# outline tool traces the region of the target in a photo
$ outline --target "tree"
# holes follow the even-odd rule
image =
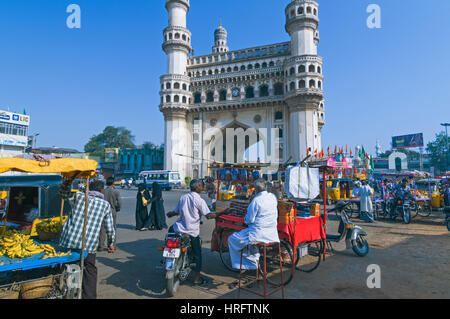
[[[145,142],[142,144],[142,148],[145,149],[156,149],[159,147],[151,142],[147,142],[149,141]]]
[[[107,126],[100,134],[93,136],[85,146],[85,152],[97,156],[104,157],[105,148],[123,148],[121,149],[130,148],[136,148],[134,141],[135,138],[129,130],[123,127],[119,127]]]
[[[419,160],[420,158],[420,153],[412,150],[404,149],[400,149],[402,150],[394,150],[397,152],[403,153],[407,155],[407,157],[411,160]],[[379,155],[379,158],[387,158],[395,151],[389,150],[388,150],[383,153]]]
[[[448,168],[449,163],[447,157],[448,155],[446,135],[445,132],[440,132],[442,133],[437,134],[435,140],[427,144],[427,152],[429,153],[431,163],[435,168],[441,172],[445,172]]]

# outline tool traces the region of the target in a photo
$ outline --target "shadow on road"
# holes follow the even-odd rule
[[[136,227],[132,225],[122,224],[117,224],[116,227],[121,229],[136,230]]]

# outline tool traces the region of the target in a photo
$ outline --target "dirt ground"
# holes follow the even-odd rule
[[[327,254],[326,260],[320,264],[319,268],[311,274],[296,272],[294,279],[287,287],[288,298],[450,298],[450,234],[442,223],[444,218],[442,212],[433,212],[432,216],[426,218],[416,217],[411,224],[406,225],[399,221],[379,220],[373,224],[367,223],[358,219],[354,219],[355,223],[361,226],[368,234],[367,238],[370,245],[370,251],[367,257],[357,257],[352,250],[346,250],[344,242],[332,245],[335,251]],[[373,263],[379,266],[381,271],[381,288],[368,289],[367,284],[367,279],[369,275],[366,268]],[[337,221],[329,220],[328,232],[332,233],[337,230]]]
[[[442,224],[443,218],[441,212],[434,212],[432,216],[426,218],[416,217],[411,224],[406,225],[399,221],[380,220],[373,224],[367,223],[358,219],[354,219],[355,223],[361,226],[368,234],[368,239],[370,246],[370,253],[365,257],[357,257],[352,250],[346,250],[344,242],[333,244],[334,252],[328,252],[325,261],[320,264],[319,268],[310,274],[296,271],[293,281],[286,288],[286,297],[290,299],[319,298],[354,298],[358,299],[399,298],[450,298],[450,247],[449,242],[450,234]],[[200,298],[237,298],[236,290],[230,290],[226,285],[235,279],[236,275],[223,270],[223,274],[211,276],[212,283],[203,288],[192,287]],[[367,267],[373,264],[379,265],[381,272],[381,288],[370,289],[367,285],[367,279],[371,273],[367,272]],[[331,218],[328,225],[328,232],[333,233],[337,231],[337,222]],[[243,292],[240,297],[252,299],[257,297]],[[281,298],[281,294],[276,294],[271,298]],[[183,294],[179,298],[189,297]]]
[[[357,219],[352,220],[367,232],[370,251],[366,257],[357,257],[352,250],[345,250],[345,241],[334,245],[334,253],[328,252],[327,257],[314,272],[309,274],[296,271],[294,278],[286,288],[286,297],[291,299],[316,298],[450,298],[450,247],[449,243],[450,235],[443,223],[443,212],[436,211],[428,218],[417,217],[407,226],[400,221],[378,220],[373,225]],[[156,249],[163,244],[165,232],[136,232],[133,227],[135,198],[134,194],[125,198],[125,207],[129,207],[118,216],[118,249],[115,254],[99,253],[97,257],[99,276],[98,298],[131,299],[150,298],[167,299],[164,271],[160,265],[161,253]],[[230,289],[229,284],[237,279],[236,274],[229,271],[223,266],[217,253],[210,250],[211,233],[214,227],[214,220],[205,221],[201,228],[201,235],[203,239],[203,275],[209,279],[209,283],[204,287],[195,287],[188,281],[179,288],[176,298],[183,299],[234,299],[238,296],[236,289]],[[379,265],[381,272],[381,289],[368,289],[367,284],[368,273],[367,267],[373,264]],[[166,193],[166,210],[174,209],[180,194],[176,193]],[[337,233],[337,221],[330,216],[327,229],[330,234]],[[242,292],[241,297],[250,299],[259,297]],[[277,293],[271,298],[281,298],[281,294]]]

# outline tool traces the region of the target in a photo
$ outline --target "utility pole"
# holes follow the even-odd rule
[[[440,125],[443,126],[444,126],[446,131],[446,145],[447,157],[446,155],[447,171],[449,171],[450,169],[450,153],[448,141],[448,128],[450,125],[450,123],[444,123]]]

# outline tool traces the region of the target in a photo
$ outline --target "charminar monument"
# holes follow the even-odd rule
[[[191,4],[189,0],[166,0],[166,6],[169,16],[168,25],[163,32],[163,49],[167,56],[167,73],[161,77],[160,108],[165,120],[165,169],[179,171],[183,179],[187,176],[195,178],[212,174],[207,168],[211,161],[241,163],[246,161],[281,162],[292,156],[294,162],[306,157],[308,148],[321,152],[321,131],[325,123],[323,85],[323,59],[316,54],[319,38],[319,4],[313,0],[292,0],[285,9],[285,30],[290,35],[291,41],[235,50],[230,50],[227,40],[227,30],[220,24],[215,31],[211,54],[196,56],[191,46],[192,33],[187,29],[187,15]],[[228,129],[243,132],[256,132],[256,139],[247,136],[239,146],[227,135]],[[257,158],[249,158],[247,150],[256,144],[258,151]],[[227,147],[234,148],[230,159]]]

